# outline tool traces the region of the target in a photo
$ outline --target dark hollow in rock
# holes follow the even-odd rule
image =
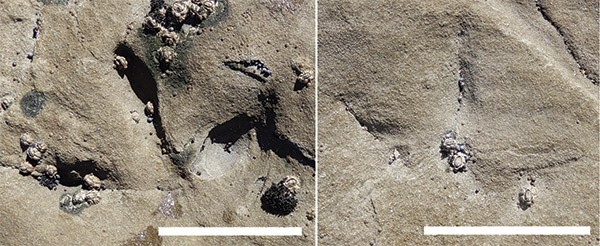
[[[37,116],[40,111],[42,110],[47,97],[43,92],[32,90],[24,95],[22,99],[20,101],[20,106],[22,111],[25,116],[30,117],[32,118]]]
[[[167,150],[170,150],[169,144],[167,143],[166,136],[160,115],[160,109],[159,105],[157,83],[150,68],[147,65],[140,57],[135,54],[134,50],[125,43],[121,43],[117,45],[114,53],[119,56],[125,57],[128,63],[128,68],[118,74],[122,77],[126,76],[132,89],[136,95],[144,105],[148,102],[152,102],[154,106],[154,112],[152,120],[157,136],[161,139],[161,147]]]
[[[267,92],[269,93],[259,95],[259,100],[263,106],[264,110],[264,118],[257,128],[257,139],[259,146],[263,151],[270,150],[272,151],[281,158],[285,158],[290,157],[296,160],[303,165],[315,168],[315,161],[303,154],[299,145],[291,141],[284,135],[278,133],[276,125],[276,114],[275,109],[277,106],[279,100],[277,96],[274,92]]]
[[[281,182],[277,184],[273,183],[269,189],[265,192],[261,198],[261,202],[262,204],[261,208],[268,213],[280,216],[284,216],[290,214],[295,210],[298,200],[295,193],[286,187]]]
[[[254,119],[244,114],[241,114],[211,129],[208,136],[214,144],[215,143],[225,144],[227,148],[227,146],[231,146],[235,144],[241,137],[249,132],[254,126]],[[229,152],[228,148],[224,150]]]
[[[293,90],[296,91],[298,91],[308,87],[308,84],[304,83],[300,80],[296,80],[294,86]]]
[[[115,48],[115,54],[126,58],[128,64],[128,68],[118,74],[122,77],[126,76],[132,89],[143,104],[146,104],[149,100],[154,104],[158,101],[157,92],[157,84],[151,71],[142,59],[137,56],[134,52],[127,44],[121,43]]]
[[[60,158],[56,158],[56,166],[58,171],[58,175],[61,177],[60,184],[71,187],[78,186],[83,184],[83,177],[88,174],[93,174],[102,180],[108,179],[111,175],[109,172],[100,168],[95,161],[91,160],[79,161],[71,163],[65,161]]]
[[[224,61],[223,64],[232,70],[239,71],[248,76],[258,81],[265,83],[267,78],[273,73],[262,61],[258,60],[242,60],[240,61]]]

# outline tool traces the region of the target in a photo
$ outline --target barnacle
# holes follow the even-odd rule
[[[314,78],[312,74],[312,72],[308,71],[302,71],[297,77],[296,81],[301,84],[307,86],[310,84],[310,83]]]
[[[189,2],[187,1],[177,1],[173,3],[171,7],[171,14],[176,18],[178,22],[182,22],[187,16],[188,10],[188,6]]]
[[[272,184],[270,188],[265,192],[261,198],[262,208],[267,212],[273,214],[282,216],[287,215],[293,212],[298,202],[296,195],[297,190],[299,189],[300,181],[297,177],[291,176],[287,176],[276,184]]]
[[[469,150],[465,144],[460,144],[456,139],[456,134],[453,132],[448,132],[441,141],[440,148],[440,153],[442,153],[442,158],[447,157],[447,160],[454,173],[467,171],[467,165],[469,162],[473,162],[472,156]]]
[[[24,175],[28,175],[32,173],[35,169],[33,165],[28,162],[24,161],[26,162],[21,163],[20,167],[19,168],[19,172]]]
[[[179,38],[176,32],[167,30],[168,29],[162,29],[159,33],[159,35],[162,39],[163,43],[169,46],[174,46],[177,42]]]
[[[22,147],[29,147],[35,141],[33,137],[28,133],[23,133],[20,137],[20,143]]]
[[[524,188],[519,194],[519,205],[524,209],[526,209],[530,207],[534,202],[534,198],[533,194],[530,189],[526,188]]]
[[[30,161],[37,162],[42,159],[44,154],[47,150],[47,146],[45,143],[41,142],[36,142],[38,143],[33,144],[28,147],[26,151],[27,157]]]
[[[76,214],[80,212],[85,208],[91,205],[98,204],[101,199],[100,192],[93,190],[94,191],[81,190],[74,194],[65,194],[60,198],[59,205],[60,209],[67,213]]]
[[[84,185],[84,186],[90,189],[97,190],[101,189],[102,185],[102,181],[96,176],[92,174],[88,174],[83,177]]]
[[[164,47],[160,47],[157,52],[159,62],[163,65],[168,67],[171,63],[172,62],[175,55],[174,49],[170,47],[166,46],[162,46]]]
[[[128,67],[128,63],[125,57],[116,55],[113,62],[113,68],[117,69],[119,71],[123,71],[127,69]]]
[[[149,100],[146,104],[145,109],[145,113],[149,115],[155,114],[154,113],[154,107],[152,102],[150,101]]]

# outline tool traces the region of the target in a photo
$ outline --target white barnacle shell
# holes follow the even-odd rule
[[[34,143],[34,138],[28,133],[23,133],[20,137],[20,143],[21,145],[27,147]]]
[[[35,169],[33,165],[28,162],[24,161],[26,162],[21,163],[21,166],[19,167],[19,171],[21,174],[28,175],[35,171]]]
[[[187,17],[188,9],[188,1],[177,1],[173,3],[171,7],[171,14],[180,22],[182,22]]]
[[[146,114],[151,115],[155,114],[154,113],[154,106],[152,102],[150,101],[149,100],[146,104],[145,109]]]
[[[58,172],[57,167],[52,165],[46,165],[45,172],[45,173],[47,176],[52,178],[56,176]]]
[[[84,203],[86,200],[86,193],[84,191],[80,191],[74,195],[72,199],[73,204],[77,205],[78,204]]]
[[[73,205],[73,196],[69,194],[67,194],[63,196],[59,202],[59,204],[63,207],[69,207]]]
[[[451,161],[451,165],[454,171],[466,169],[467,155],[461,152],[460,152],[453,154]]]
[[[102,187],[102,182],[99,178],[92,174],[88,174],[84,176],[83,180],[85,185],[90,188],[98,190],[99,189]]]
[[[296,192],[300,187],[300,180],[298,177],[292,176],[286,176],[285,178],[280,181],[280,183],[293,193],[297,193]]]
[[[175,55],[175,54],[174,50],[171,47],[165,46],[158,48],[158,57],[160,61],[161,62],[165,64],[169,64],[172,62]]]
[[[454,138],[450,137],[446,137],[443,141],[442,145],[443,149],[448,150],[452,150],[456,148],[457,142]]]
[[[167,30],[168,29],[162,29],[159,33],[159,35],[162,39],[165,44],[170,46],[174,46],[177,42],[179,38],[176,32]]]
[[[312,74],[312,72],[306,70],[302,72],[298,75],[298,76],[296,80],[300,83],[304,85],[308,85],[314,78]]]
[[[116,55],[113,62],[113,68],[117,69],[119,71],[123,71],[127,69],[128,67],[128,62],[125,57],[117,55]]]
[[[48,146],[43,142],[38,142],[34,144],[35,148],[39,150],[40,152],[45,153],[47,150]]]
[[[146,16],[145,18],[145,22],[146,26],[147,26],[153,29],[160,29],[162,26],[153,18],[149,16]]]
[[[218,4],[218,1],[212,0],[207,0],[202,3],[203,7],[210,13],[214,12]]]
[[[101,199],[100,194],[98,191],[94,190],[92,191],[84,191],[84,199],[88,204],[93,205],[97,204],[99,203]]]
[[[34,145],[31,145],[27,148],[26,153],[28,158],[33,161],[36,162],[42,159],[43,155],[43,153],[37,146],[37,144],[32,144]]]
[[[525,188],[520,192],[519,197],[519,201],[523,204],[527,206],[531,206],[534,202],[534,198],[533,194],[530,189],[526,188]]]

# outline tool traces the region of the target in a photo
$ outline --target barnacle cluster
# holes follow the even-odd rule
[[[30,175],[40,182],[40,184],[51,189],[55,189],[59,182],[60,178],[57,167],[49,163],[43,163],[41,162],[48,148],[44,142],[35,140],[29,133],[23,133],[20,138],[20,145],[25,150],[26,156],[26,160],[22,162],[19,168],[19,172],[24,175]]]
[[[443,156],[448,158],[448,162],[454,173],[461,172],[465,172],[467,169],[467,164],[473,162],[473,158],[467,145],[459,143],[456,139],[456,134],[453,132],[448,132],[441,141],[440,150]]]
[[[101,199],[100,192],[99,192],[102,187],[103,183],[99,178],[92,174],[88,174],[83,177],[83,188],[88,190],[80,190],[73,194],[64,194],[61,198],[59,202],[59,207],[65,212],[74,214],[79,212],[85,208],[99,203]]]
[[[120,72],[121,72],[125,71],[128,67],[128,62],[125,57],[117,55],[116,55],[113,62],[113,68]]]
[[[174,49],[180,39],[181,30],[185,29],[187,33],[200,33],[199,24],[216,11],[219,4],[219,0],[176,0],[170,4],[166,4],[162,1],[156,1],[152,4],[150,13],[145,17],[144,26],[144,30],[157,36],[161,41],[163,45],[156,52],[155,56],[164,72],[168,71],[171,63],[176,55]]]
[[[101,198],[98,190],[81,190],[73,194],[65,194],[60,198],[59,205],[60,209],[68,213],[74,214],[78,213],[85,208],[95,204],[99,203]]]
[[[269,189],[265,192],[261,198],[262,208],[267,212],[273,214],[282,216],[287,215],[291,213],[295,210],[298,200],[296,196],[297,191],[299,188],[300,182],[299,178],[292,176],[287,176],[276,184],[273,183]]]

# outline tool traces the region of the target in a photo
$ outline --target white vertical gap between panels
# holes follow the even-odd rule
[[[315,20],[314,21],[314,80],[315,78],[314,85],[315,104],[314,111],[314,133],[315,139],[314,143],[315,159],[315,206],[314,204],[315,212],[315,224],[314,235],[315,245],[318,245],[318,231],[319,213],[318,200],[319,168],[319,160],[318,141],[319,137],[318,130],[318,92],[319,79],[318,56],[318,0],[314,0],[314,12],[315,10],[314,16]]]

